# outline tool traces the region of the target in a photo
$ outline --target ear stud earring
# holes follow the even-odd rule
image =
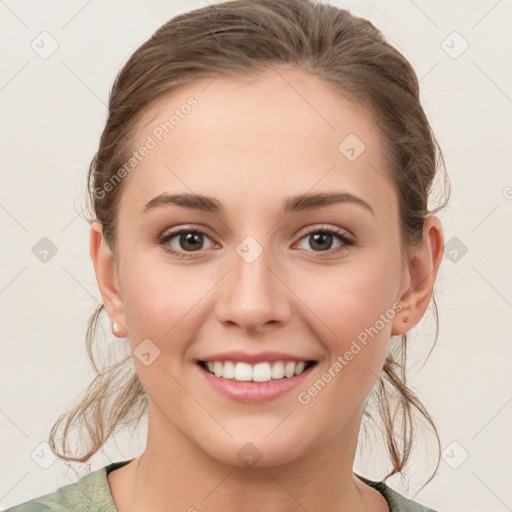
[[[119,328],[118,323],[119,322],[115,321],[114,322],[112,329],[114,333],[118,333],[119,332]]]
[[[404,323],[407,323],[409,319],[407,318],[409,317],[404,317],[403,320]]]

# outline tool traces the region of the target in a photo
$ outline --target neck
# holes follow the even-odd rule
[[[223,463],[201,450],[171,425],[163,421],[161,417],[152,422],[159,414],[150,408],[148,435],[146,450],[129,464],[110,473],[108,480],[119,512],[142,510],[153,512],[202,511],[251,512],[261,510],[276,512],[294,512],[298,511],[319,512],[325,510],[351,512],[367,510],[388,510],[384,497],[355,477],[352,471],[362,411],[352,418],[332,437],[323,444],[295,458],[288,463],[263,467],[241,467]]]

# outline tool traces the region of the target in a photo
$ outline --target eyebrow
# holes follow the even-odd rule
[[[375,212],[371,205],[362,199],[348,192],[325,192],[327,193],[307,194],[298,195],[290,197],[283,202],[282,209],[283,214],[308,210],[339,203],[343,203],[354,204],[362,207],[375,215]],[[143,207],[142,214],[146,213],[156,208],[166,205],[175,205],[186,208],[199,210],[217,214],[223,214],[225,210],[221,202],[212,197],[196,194],[183,193],[179,194],[174,194],[162,193],[151,200]]]

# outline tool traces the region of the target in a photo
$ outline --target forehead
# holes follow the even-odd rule
[[[337,138],[347,130],[352,130],[372,143],[379,133],[372,129],[376,124],[366,107],[349,99],[331,83],[322,80],[296,68],[268,69],[250,77],[235,77],[221,76],[201,79],[178,88],[152,103],[150,107],[146,108],[138,122],[137,137],[139,141],[151,133],[159,138],[159,127],[170,121],[171,129],[161,134],[170,145],[179,135],[178,125],[191,125],[199,127],[210,136],[213,129],[219,135],[216,139],[221,139],[223,129],[227,129],[229,137],[233,137],[233,129],[242,130],[246,133],[252,130],[252,135],[277,129],[283,129],[283,136],[290,138],[298,136],[312,138],[316,135],[322,137],[329,134]],[[192,102],[197,103],[192,109],[186,105]],[[187,118],[192,119],[184,123],[180,122]],[[166,137],[172,131],[172,137]],[[298,123],[302,120],[309,123]],[[286,142],[281,138],[280,143]]]
[[[145,111],[138,122],[134,151],[145,145],[152,146],[128,177],[124,202],[141,209],[148,200],[165,191],[176,191],[218,196],[221,201],[239,208],[247,204],[247,194],[280,206],[282,197],[311,190],[324,191],[332,187],[341,188],[358,195],[365,195],[368,201],[389,203],[388,208],[394,208],[394,192],[384,167],[382,147],[375,121],[364,107],[347,99],[332,85],[299,70],[289,69],[284,71],[272,70],[250,78],[215,77],[201,80],[182,87],[161,98]]]

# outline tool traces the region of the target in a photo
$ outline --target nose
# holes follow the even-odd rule
[[[265,250],[254,260],[240,256],[236,251],[233,258],[233,267],[224,280],[219,290],[219,295],[216,302],[216,314],[219,321],[225,324],[235,325],[245,331],[256,332],[269,328],[273,328],[288,321],[290,313],[289,291],[278,272],[279,265],[274,262],[270,261],[270,251]]]

